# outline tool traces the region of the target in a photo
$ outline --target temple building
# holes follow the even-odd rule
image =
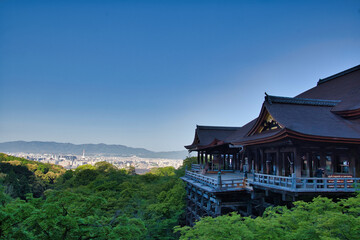
[[[278,205],[289,205],[296,200],[310,200],[314,197],[319,195],[331,197],[346,197],[359,190],[360,178],[360,65],[352,68],[318,81],[316,86],[294,97],[273,96],[266,94],[258,117],[241,127],[196,126],[193,144],[184,147],[191,152],[197,152],[197,158],[198,162],[189,169],[182,178],[187,184],[187,223],[191,225],[202,216],[216,216],[236,211],[246,216],[254,216],[262,214],[266,207]]]

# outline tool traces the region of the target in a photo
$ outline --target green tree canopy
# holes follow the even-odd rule
[[[294,203],[294,207],[290,209],[283,207],[268,208],[265,212],[263,216],[253,219],[249,217],[242,217],[235,213],[225,216],[221,216],[216,218],[206,217],[195,223],[194,228],[186,227],[177,227],[176,231],[181,233],[180,239],[233,239],[252,240],[259,239],[310,240],[325,240],[360,239],[360,195],[335,202],[328,198],[320,197],[314,198],[312,202],[307,202],[299,201]]]

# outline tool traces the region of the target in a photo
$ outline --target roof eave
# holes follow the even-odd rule
[[[274,142],[283,139],[287,137],[308,141],[315,142],[339,143],[358,144],[360,144],[360,138],[345,138],[326,136],[319,136],[301,133],[288,129],[284,128],[283,130],[276,134],[272,136],[254,140],[235,142],[230,143],[233,144],[237,144],[247,146],[255,145]]]

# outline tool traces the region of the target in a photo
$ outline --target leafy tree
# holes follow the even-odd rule
[[[0,193],[0,239],[118,239],[177,239],[179,234],[173,232],[173,227],[184,223],[185,191],[183,183],[178,177],[182,175],[180,171],[170,167],[154,169],[149,173],[142,175],[133,174],[124,169],[118,169],[107,162],[101,162],[94,165],[83,165],[74,170],[62,170],[50,165],[38,166],[36,162],[10,156],[0,155],[0,166],[4,163],[0,176],[3,182],[6,177],[9,182],[19,183],[19,194],[21,199],[11,199],[5,192],[7,184]],[[14,174],[8,174],[13,170]],[[26,186],[30,186],[30,191]]]
[[[175,174],[175,168],[170,166],[168,167],[156,168],[152,168],[150,171],[151,174],[153,174],[157,176],[174,176]]]
[[[314,198],[312,202],[307,202],[299,201],[294,203],[294,207],[290,209],[283,207],[268,208],[265,212],[263,216],[255,219],[248,217],[242,217],[235,213],[228,216],[221,216],[216,218],[206,217],[195,223],[194,228],[186,227],[177,227],[175,231],[181,233],[180,239],[270,239],[299,239],[303,240],[308,239],[329,239],[338,239],[360,239],[360,193],[357,196],[335,202],[330,199],[322,197]]]
[[[185,173],[185,169],[191,169],[191,165],[193,164],[197,164],[197,157],[187,157],[187,158],[183,160],[183,164],[177,171],[177,176],[183,176]]]
[[[105,161],[101,161],[101,162],[94,163],[96,164],[94,165],[97,170],[101,173],[112,173],[116,171],[118,169],[115,166]]]
[[[86,196],[66,191],[51,191],[45,200],[28,197],[27,201],[21,200],[16,200],[9,203],[0,209],[0,238],[17,239],[117,239],[140,239],[144,237],[146,230],[143,222],[139,219],[135,219],[129,218],[117,212],[110,214],[104,213],[100,208],[107,200],[97,196]]]

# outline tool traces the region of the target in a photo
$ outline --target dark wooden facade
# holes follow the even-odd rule
[[[193,192],[197,198],[189,198],[190,203],[194,205],[198,200],[211,195],[210,205],[202,209],[200,214],[194,214],[198,208],[190,208],[188,213],[192,216],[189,221],[190,226],[198,217],[209,215],[214,216],[224,214],[220,209],[229,208],[250,215],[256,212],[260,213],[259,208],[263,209],[269,205],[287,204],[297,199],[309,199],[320,194],[330,196],[346,196],[353,193],[357,189],[355,185],[360,182],[360,65],[319,81],[317,86],[293,98],[266,95],[259,117],[250,122],[242,127],[229,127],[197,126],[193,143],[185,147],[190,151],[196,151],[200,168],[196,174],[203,174],[204,178],[189,172],[183,179],[187,184],[188,193]],[[224,189],[221,180],[221,174],[231,171],[247,181],[245,186],[234,190],[234,186]],[[220,178],[214,183],[208,184],[206,174],[219,172]],[[211,204],[217,205],[216,211],[207,210]],[[208,190],[204,185],[216,190]],[[194,183],[200,183],[199,187]]]

